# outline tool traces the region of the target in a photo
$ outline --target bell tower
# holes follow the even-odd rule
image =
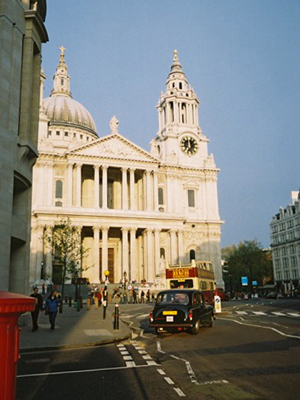
[[[195,164],[199,165],[200,159],[207,158],[207,145],[208,141],[202,133],[199,123],[198,113],[199,101],[193,89],[189,84],[178,59],[178,51],[174,50],[173,62],[166,83],[166,90],[161,95],[157,106],[159,119],[159,128],[156,139],[152,143],[152,153],[162,160],[178,164]]]

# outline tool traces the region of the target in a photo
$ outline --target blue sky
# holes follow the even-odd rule
[[[109,0],[48,0],[46,24],[50,40],[43,48],[43,67],[47,78],[44,95],[48,96],[52,88],[52,78],[58,62],[60,45],[66,46],[66,61],[71,79],[71,90],[74,98],[85,106],[91,113],[97,126],[99,137],[109,133],[109,121],[114,114],[119,119],[119,132],[146,150],[150,150],[149,144],[158,131],[158,117],[156,107],[161,91],[165,90],[166,81],[172,62],[174,49],[178,50],[179,60],[190,84],[197,93],[200,103],[199,119],[203,133],[210,139],[209,152],[214,154],[215,162],[220,170],[218,184],[220,216],[225,222],[222,228],[222,247],[245,240],[258,239],[265,248],[270,244],[269,223],[280,207],[290,203],[290,191],[300,189],[300,159],[299,155],[300,141],[300,0]]]

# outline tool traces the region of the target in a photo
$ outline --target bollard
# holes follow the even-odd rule
[[[114,329],[117,330],[119,329],[119,306],[117,303],[115,306],[114,321]]]
[[[106,315],[107,301],[105,300],[104,299],[102,305],[103,303],[103,319],[106,319]]]
[[[87,310],[90,310],[91,309],[90,298],[88,298],[87,301]]]
[[[83,299],[81,295],[80,294],[79,299],[80,308],[83,308]]]
[[[99,305],[99,301],[97,297],[95,297],[95,309],[98,309]]]
[[[77,312],[81,311],[80,310],[80,300],[78,297],[77,302]]]
[[[72,305],[72,297],[69,297],[69,307],[73,306]]]
[[[65,303],[68,303],[68,296],[65,296]]]

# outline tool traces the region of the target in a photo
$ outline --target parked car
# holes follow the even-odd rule
[[[270,299],[274,299],[283,298],[283,295],[279,293],[273,292],[269,292],[266,296],[266,298]]]
[[[165,332],[173,332],[187,330],[193,334],[197,334],[201,326],[205,326],[212,327],[214,319],[214,310],[212,305],[205,304],[205,299],[203,293],[198,290],[192,289],[171,289],[169,290],[165,290],[158,293],[155,305],[149,317],[149,327],[155,328],[157,334]]]
[[[224,292],[224,290],[220,288],[217,288],[216,290],[216,294],[219,296],[222,301],[229,301],[230,299],[230,297],[228,293]]]

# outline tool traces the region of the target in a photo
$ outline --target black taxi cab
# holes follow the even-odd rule
[[[197,334],[201,326],[213,327],[214,311],[213,306],[205,303],[205,299],[203,293],[198,290],[192,289],[172,289],[159,292],[157,296],[155,305],[149,316],[149,327],[155,328],[157,334],[165,332],[172,332],[186,330],[193,334]]]

